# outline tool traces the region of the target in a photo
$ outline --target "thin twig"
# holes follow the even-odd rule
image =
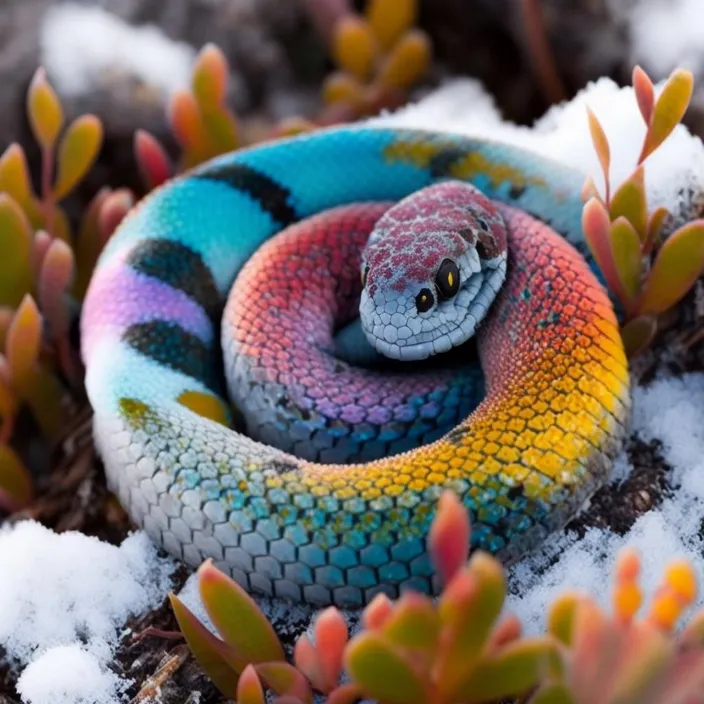
[[[554,104],[565,100],[567,96],[565,88],[557,71],[556,63],[549,44],[539,0],[520,0],[520,3],[529,55],[533,65],[533,69],[545,98],[549,103]]]

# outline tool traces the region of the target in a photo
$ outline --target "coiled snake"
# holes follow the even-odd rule
[[[567,522],[606,478],[624,437],[629,407],[629,374],[611,302],[597,278],[581,232],[581,174],[515,147],[441,133],[352,125],[264,144],[214,159],[152,192],[124,220],[100,257],[82,313],[82,347],[97,444],[111,485],[133,520],[169,552],[195,566],[208,556],[250,591],[320,604],[360,605],[382,590],[394,596],[402,588],[436,589],[425,541],[437,498],[444,488],[454,489],[471,512],[474,544],[512,562]],[[335,334],[359,312],[365,336],[388,361],[356,368],[345,361]],[[242,413],[246,434],[232,429],[234,420]]]

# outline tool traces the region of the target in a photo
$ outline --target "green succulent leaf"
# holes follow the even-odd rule
[[[192,76],[192,89],[195,97],[201,107],[210,109],[222,104],[225,99],[225,94],[229,70],[227,59],[221,50],[214,44],[210,43],[204,46],[196,60]]]
[[[411,663],[386,639],[378,632],[363,632],[350,641],[345,653],[345,667],[352,680],[362,688],[366,696],[388,704],[427,704],[425,684]]]
[[[64,394],[64,388],[54,372],[41,363],[39,363],[23,385],[21,391],[22,398],[31,410],[32,414],[42,430],[44,436],[53,442],[58,436],[62,428],[63,418],[63,408],[62,401]]]
[[[171,593],[169,599],[180,628],[192,653],[202,668],[218,689],[225,696],[231,698],[236,692],[240,674],[246,666],[245,660],[241,657],[235,651],[212,634],[196,617],[177,596]]]
[[[609,181],[610,159],[610,149],[608,139],[598,119],[591,109],[587,107],[588,123],[593,144],[601,167],[605,185],[606,199],[608,203],[609,200]]]
[[[34,197],[26,158],[23,148],[18,144],[14,143],[7,148],[0,159],[0,193],[5,193],[12,197],[18,204],[22,205]]]
[[[27,294],[22,300],[18,308],[7,332],[6,343],[6,357],[12,375],[13,385],[23,393],[35,371],[39,355],[42,336],[42,319],[38,309],[31,295]]]
[[[238,145],[238,140],[236,123],[232,115],[226,110],[215,109],[211,111],[204,111],[201,116],[202,123],[207,136],[208,150],[209,156],[215,156],[236,149]]]
[[[670,76],[657,99],[654,106],[649,126],[638,162],[641,163],[661,145],[681,120],[686,111],[692,96],[694,81],[692,73],[682,69],[678,69]]]
[[[670,214],[666,207],[662,206],[654,210],[649,216],[646,237],[643,249],[645,255],[650,254],[655,244],[659,242],[661,231],[666,219]]]
[[[568,592],[557,597],[552,603],[548,615],[547,632],[569,647],[572,641],[576,613],[580,599],[579,595]]]
[[[611,224],[610,235],[614,264],[619,276],[620,281],[630,307],[639,293],[641,282],[641,269],[642,265],[641,242],[638,234],[633,225],[624,216],[620,216]]]
[[[32,290],[32,255],[33,243],[31,226],[22,210],[15,200],[6,194],[0,193],[0,268],[0,305],[16,307],[27,293]]]
[[[658,315],[669,309],[681,300],[704,271],[704,218],[686,224],[670,236],[661,247],[644,285],[638,308],[638,313]]]
[[[429,654],[435,651],[440,635],[440,621],[439,616],[431,600],[423,595],[412,592],[404,593],[395,605],[393,611],[384,624],[382,630],[384,636],[391,642],[398,647],[414,651],[419,651]]]
[[[647,234],[648,217],[644,177],[644,166],[639,166],[630,177],[623,182],[616,190],[613,195],[609,206],[610,218],[613,222],[620,217],[625,218],[637,232],[641,241],[645,241]]]
[[[651,315],[642,315],[634,318],[625,323],[621,329],[621,335],[626,353],[629,358],[634,357],[649,347],[655,337],[658,327],[657,322],[657,318]]]
[[[0,443],[0,509],[12,512],[19,510],[29,504],[33,496],[33,489],[31,475],[20,458],[10,446]]]
[[[283,648],[272,626],[263,614],[253,599],[232,579],[221,572],[208,560],[202,564],[198,571],[200,592],[203,603],[210,618],[225,642],[237,651],[244,659],[246,663],[258,663],[285,660]]]
[[[103,140],[103,128],[98,116],[87,114],[77,118],[71,123],[60,141],[57,160],[58,166],[58,172],[55,187],[55,196],[57,200],[61,200],[69,194],[81,180],[93,165],[99,153]]]
[[[479,663],[476,669],[453,690],[454,694],[448,701],[461,701],[465,704],[478,704],[485,702],[518,697],[526,694],[536,686],[543,678],[556,668],[556,663],[559,657],[555,641],[548,636],[540,638],[527,639],[509,644],[497,655]]]
[[[27,110],[32,131],[39,144],[45,149],[52,149],[55,144],[64,122],[63,108],[58,97],[46,78],[46,71],[40,67],[35,73],[30,85],[27,96]]]
[[[528,704],[578,704],[570,691],[568,686],[562,683],[550,683],[540,687],[536,693],[528,700]]]

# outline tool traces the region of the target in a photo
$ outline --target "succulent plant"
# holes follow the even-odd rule
[[[681,69],[673,72],[656,100],[652,81],[639,66],[633,70],[633,85],[639,109],[647,128],[635,171],[614,190],[609,181],[610,153],[609,142],[595,114],[589,109],[588,115],[591,134],[604,176],[604,198],[600,195],[592,178],[588,179],[584,188],[583,228],[588,244],[609,288],[616,297],[624,312],[621,332],[629,355],[633,356],[647,347],[653,340],[658,330],[658,319],[681,300],[704,271],[704,218],[688,222],[664,239],[663,227],[669,216],[668,210],[662,206],[650,211],[647,201],[644,182],[644,162],[664,141],[681,120],[688,106],[693,91],[693,78],[690,72]]]
[[[61,202],[70,195],[92,166],[101,147],[103,136],[102,124],[95,115],[80,115],[64,130],[64,116],[61,102],[49,83],[43,69],[39,68],[32,79],[27,96],[27,111],[32,132],[41,149],[40,194],[34,193],[24,150],[17,144],[10,145],[0,157],[0,308],[0,509],[14,510],[25,505],[32,497],[32,485],[28,471],[12,443],[17,415],[23,406],[29,409],[48,443],[55,440],[62,427],[62,404],[66,392],[82,393],[83,373],[69,337],[72,314],[84,294],[97,257],[105,241],[130,205],[122,192],[105,189],[94,198],[82,219],[79,233],[75,237]]]
[[[476,552],[466,564],[471,539],[468,514],[453,493],[447,492],[441,497],[429,537],[429,551],[445,586],[436,604],[428,595],[408,591],[395,602],[382,594],[376,596],[362,613],[363,630],[349,640],[345,619],[334,606],[322,611],[315,622],[313,641],[304,635],[296,642],[292,665],[286,662],[280,641],[252,599],[237,584],[208,561],[197,571],[202,602],[221,639],[210,633],[175,595],[169,596],[179,625],[196,659],[226,697],[238,696],[237,702],[263,702],[262,682],[280,697],[296,697],[299,702],[311,702],[311,689],[327,695],[329,702],[352,702],[364,697],[388,704],[447,704],[488,702],[529,693],[558,662],[557,643],[551,636],[521,638],[521,625],[513,615],[500,616],[506,593],[506,578],[500,563],[488,554]],[[348,680],[341,684],[343,670]]]

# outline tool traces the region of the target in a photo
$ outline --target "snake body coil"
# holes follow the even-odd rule
[[[97,443],[110,482],[132,519],[170,552],[196,566],[208,556],[250,591],[321,604],[359,605],[381,590],[395,596],[400,588],[435,589],[425,543],[437,496],[447,487],[458,493],[472,514],[473,544],[511,562],[536,546],[550,532],[564,525],[608,476],[613,457],[622,445],[630,402],[627,365],[611,303],[597,279],[581,234],[581,174],[513,147],[450,135],[410,130],[347,126],[271,143],[215,159],[152,193],[130,213],[102,254],[87,295],[82,320],[82,343]],[[433,183],[450,179],[471,183],[496,202],[507,231],[507,279],[476,334],[487,397],[465,419],[460,392],[444,397],[428,386],[405,406],[363,394],[349,407],[347,451],[359,464],[324,464],[338,460],[330,434],[317,436],[305,417],[295,427],[288,453],[229,429],[218,334],[223,307],[233,281],[253,253],[277,232],[307,217],[347,203],[399,200]],[[275,322],[285,306],[257,291],[239,296],[235,312],[246,332],[238,344],[249,363],[250,380],[266,385],[278,374],[300,389],[317,392],[316,417],[341,417],[340,391],[326,395],[300,371],[320,358],[311,353],[301,360],[287,343],[257,353],[258,338],[296,336],[295,327]],[[378,419],[374,449],[359,440],[366,417]],[[404,348],[386,331],[380,307],[378,326],[382,351]],[[393,424],[393,407],[416,408],[419,418]],[[285,421],[267,430],[279,445],[289,438]],[[425,440],[435,440],[409,451],[364,463],[365,452],[391,455]],[[370,224],[384,211],[381,206],[368,205]],[[281,266],[296,267],[294,257],[281,257]],[[445,372],[442,389],[452,388]]]

